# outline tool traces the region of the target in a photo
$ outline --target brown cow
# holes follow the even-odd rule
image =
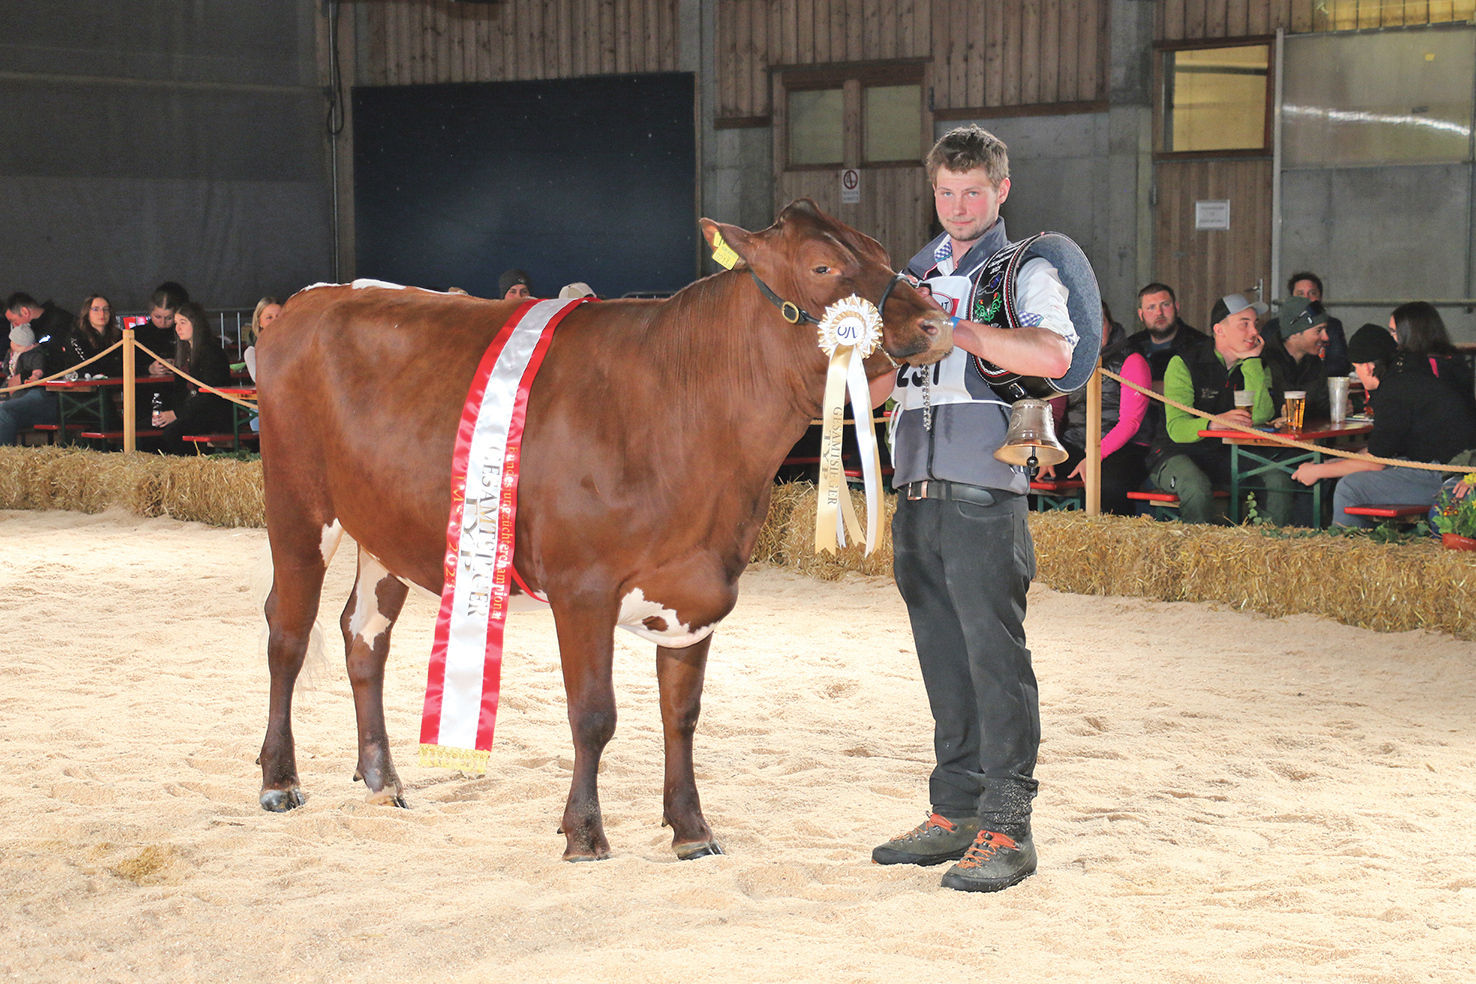
[[[597,764],[617,722],[612,682],[613,628],[622,623],[654,641],[665,741],[664,817],[681,858],[721,852],[700,808],[693,772],[692,743],[712,627],[731,610],[782,459],[819,411],[826,363],[812,325],[780,316],[783,301],[815,314],[853,293],[884,307],[883,348],[895,359],[926,365],[952,346],[948,318],[893,273],[882,246],[802,201],[787,206],[773,226],[757,233],[701,219],[709,243],[718,232],[745,262],[690,285],[669,299],[590,302],[569,313],[557,330],[528,398],[513,565],[525,584],[546,596],[555,616],[575,749],[572,785],[562,822],[568,860],[608,856],[596,788]],[[317,612],[326,564],[344,531],[359,543],[358,580],[341,618],[360,739],[357,770],[373,801],[404,804],[383,721],[382,689],[390,632],[411,583],[441,592],[455,431],[471,378],[484,350],[518,303],[361,283],[353,286],[318,286],[297,293],[258,344],[262,451],[274,584],[266,605],[271,679],[269,721],[260,757],[263,808],[280,812],[302,804],[290,719],[292,693]],[[877,352],[868,366],[874,376],[889,365]]]

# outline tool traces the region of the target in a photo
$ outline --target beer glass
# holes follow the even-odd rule
[[[1302,431],[1305,423],[1306,391],[1286,391],[1284,395],[1284,413],[1289,431],[1297,432]]]

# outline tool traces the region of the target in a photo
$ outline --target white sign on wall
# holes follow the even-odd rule
[[[841,204],[860,204],[860,173],[858,169],[848,168],[840,171]]]
[[[1200,200],[1195,202],[1195,230],[1230,230],[1230,200]]]

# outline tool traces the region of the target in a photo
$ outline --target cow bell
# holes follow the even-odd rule
[[[1028,396],[1013,403],[1007,434],[1003,445],[993,454],[997,459],[1008,464],[1033,469],[1046,465],[1055,465],[1067,460],[1068,454],[1054,434],[1053,416],[1048,401]]]

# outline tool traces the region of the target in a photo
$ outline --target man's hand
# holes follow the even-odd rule
[[[1053,464],[1046,464],[1040,466],[1037,471],[1037,479],[1045,481],[1055,480],[1055,469]]]
[[[1322,464],[1308,462],[1300,465],[1292,474],[1293,480],[1307,486],[1311,486],[1324,477]]]
[[[1242,408],[1236,408],[1215,416],[1210,420],[1220,429],[1232,429],[1223,425],[1229,423],[1238,424],[1245,427],[1254,426],[1250,412]]]

